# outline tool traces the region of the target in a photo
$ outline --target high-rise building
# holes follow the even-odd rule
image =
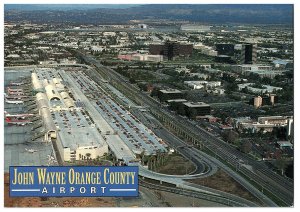
[[[236,45],[232,44],[227,44],[221,43],[223,44],[216,44],[216,50],[218,53],[218,55],[222,55],[233,56],[234,54],[234,46]]]
[[[277,103],[278,103],[278,96],[277,96],[274,94],[268,94],[264,96],[256,96],[250,99],[249,103],[252,105],[254,105],[255,108],[258,108],[262,106],[269,105],[273,105]]]
[[[164,57],[165,57],[169,60],[173,60],[173,59],[175,55],[179,55],[179,44],[177,42],[173,42],[167,41],[164,46]]]
[[[257,59],[257,45],[255,44],[243,44],[242,46],[241,53],[240,62],[244,64],[252,64],[256,63]]]
[[[149,53],[155,55],[164,55],[164,45],[160,44],[150,44],[149,47]]]

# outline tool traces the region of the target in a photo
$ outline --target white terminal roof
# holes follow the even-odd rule
[[[204,107],[211,106],[203,102],[185,102],[187,103],[182,103],[188,107]]]
[[[61,139],[63,146],[72,149],[70,150],[75,150],[79,147],[87,147],[102,146],[106,144],[106,143],[100,134],[95,126],[87,115],[83,115],[81,111],[52,111],[51,113],[52,117],[57,128],[59,128],[58,133]]]
[[[113,153],[114,151],[114,153],[118,159],[122,159],[127,163],[130,161],[135,159],[135,157],[131,150],[128,147],[122,140],[119,135],[105,135],[106,141],[110,148]]]

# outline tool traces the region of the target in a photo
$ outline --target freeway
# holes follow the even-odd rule
[[[213,189],[194,184],[189,183],[183,180],[189,179],[202,178],[207,177],[215,173],[218,169],[216,165],[210,161],[215,159],[206,154],[201,152],[193,155],[190,154],[190,150],[188,146],[185,146],[184,142],[175,136],[170,133],[165,129],[161,128],[161,134],[165,136],[172,136],[170,137],[165,137],[170,141],[175,142],[177,149],[184,155],[194,161],[197,166],[197,170],[193,173],[188,174],[184,175],[168,175],[154,172],[147,169],[140,165],[139,166],[139,175],[145,177],[158,180],[158,181],[170,183],[175,185],[178,187],[196,192],[200,192],[202,194],[208,194],[214,196],[217,198],[225,199],[229,202],[236,202],[233,204],[240,206],[257,206],[257,205],[249,201],[234,195]],[[94,80],[100,80],[96,78],[92,78],[94,79],[90,79],[90,83]],[[156,124],[160,123],[156,119]],[[155,120],[152,116],[152,121]],[[155,132],[158,134],[160,132]],[[207,169],[204,168],[207,167]]]
[[[197,191],[193,190],[188,190],[176,187],[170,187],[162,185],[156,184],[155,184],[148,182],[142,178],[139,179],[139,184],[140,186],[148,188],[152,190],[159,190],[163,191],[170,192],[186,196],[191,197],[208,200],[209,201],[220,203],[225,205],[237,207],[246,206],[252,206],[256,207],[258,205],[251,203],[252,202],[242,200],[242,203],[240,199],[229,199],[225,197],[212,194],[206,192],[202,192],[198,190]]]
[[[256,161],[248,156],[235,149],[227,144],[222,140],[216,137],[198,126],[196,126],[186,119],[176,115],[169,113],[169,111],[162,107],[159,102],[158,102],[149,96],[139,91],[139,89],[133,85],[129,84],[122,76],[113,70],[102,65],[90,56],[81,55],[88,63],[92,63],[113,85],[119,86],[126,95],[136,101],[145,106],[149,106],[151,112],[162,117],[195,139],[203,144],[210,151],[223,160],[235,167],[237,167],[237,171],[243,174],[265,190],[269,191],[274,196],[275,196],[287,206],[293,205],[294,196],[293,195],[294,188],[293,187],[293,182],[275,173],[267,167],[264,163]],[[247,166],[244,164],[241,162],[247,162]]]
[[[238,206],[257,206],[257,205],[247,200],[234,195],[213,189],[189,183],[183,180],[209,176],[217,172],[217,167],[209,160],[207,155],[203,156],[204,152],[199,154],[190,156],[195,162],[197,166],[197,170],[192,174],[180,175],[170,175],[162,174],[151,171],[140,165],[139,166],[139,175],[145,177],[158,180],[158,181],[170,183],[175,185],[179,188],[182,188],[182,192],[193,192],[194,194],[209,195],[217,199],[221,199],[231,205]],[[75,73],[71,73],[66,74],[63,70],[64,80],[73,85],[72,89],[76,89],[77,96],[76,97],[81,99],[87,106],[90,101],[86,98],[94,99],[95,96],[92,95],[92,91],[95,91],[96,88],[93,88],[95,79],[88,79],[83,75],[77,72],[76,76],[80,76],[71,81],[70,76],[75,77]],[[185,146],[181,147],[180,146],[184,145],[184,142],[177,139],[169,139],[176,141],[180,151],[187,157],[189,157],[189,151],[191,150],[185,148]],[[94,117],[98,112],[92,110],[93,108],[97,108],[97,105],[91,105],[88,110],[93,112]],[[84,92],[88,91],[87,96],[83,93],[79,91],[78,86],[74,83],[78,83],[84,87],[80,87]],[[105,103],[101,103],[102,107],[107,106],[108,101]],[[102,94],[99,89],[97,94]],[[167,131],[162,133],[168,135]],[[95,99],[101,99],[99,95],[99,97]],[[103,99],[103,92],[102,97]]]
[[[262,195],[260,191],[254,187],[240,175],[233,171],[233,170],[226,166],[218,160],[193,147],[189,146],[188,149],[184,148],[184,150],[187,150],[187,154],[189,155],[189,158],[194,159],[200,157],[198,156],[202,156],[201,159],[211,168],[220,167],[227,173],[231,176],[233,177],[233,179],[242,185],[259,199],[263,199],[268,205],[272,206],[276,206],[277,205],[273,203],[273,201],[263,195]],[[147,115],[154,125],[160,127],[156,127],[154,130],[155,133],[162,138],[163,138],[174,146],[180,146],[184,145],[184,141],[181,140],[172,134],[162,126],[161,125],[154,117],[151,117],[151,115]],[[216,172],[212,170],[206,175],[203,175],[196,178],[203,178],[211,175]],[[143,114],[139,114],[139,118],[143,117]],[[185,152],[182,153],[185,154]]]

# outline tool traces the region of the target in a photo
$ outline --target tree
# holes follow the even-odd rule
[[[154,87],[151,93],[151,96],[158,96],[159,88],[158,87]]]
[[[91,155],[90,153],[86,153],[87,160],[88,159],[89,159]]]
[[[108,153],[104,153],[103,156],[106,161],[108,154]]]
[[[280,157],[282,158],[277,159],[275,165],[278,169],[279,170],[281,171],[281,175],[283,176],[286,168],[287,168],[288,164],[288,162],[286,158]]]
[[[252,145],[250,141],[246,141],[242,143],[241,150],[242,152],[247,153],[251,152],[252,146]]]
[[[134,78],[130,78],[129,81],[132,85],[133,84],[137,82],[136,81]]]
[[[239,134],[238,133],[231,130],[230,131],[223,133],[223,136],[224,140],[230,143],[234,143],[239,137]]]

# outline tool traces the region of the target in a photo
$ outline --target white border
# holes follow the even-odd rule
[[[207,0],[203,1],[195,0],[175,0],[149,0],[151,1],[143,0],[110,0],[109,4],[294,4],[294,31],[295,35],[294,44],[294,49],[295,53],[294,55],[295,67],[294,71],[295,89],[294,87],[295,92],[294,96],[295,100],[295,108],[294,112],[295,122],[295,143],[294,147],[295,151],[294,172],[294,179],[299,179],[299,160],[297,156],[299,149],[297,138],[299,138],[299,131],[297,131],[297,122],[299,118],[297,109],[300,107],[299,102],[299,97],[297,96],[297,92],[300,88],[297,83],[299,79],[299,60],[300,62],[299,53],[299,34],[298,32],[300,16],[299,14],[300,10],[300,2],[296,0],[262,0],[264,1],[256,0],[249,1],[233,0],[228,1],[222,0]],[[2,0],[0,4],[1,18],[2,23],[0,28],[1,30],[1,39],[0,43],[1,49],[1,70],[3,70],[4,60],[3,50],[4,38],[4,33],[3,26],[4,20],[3,13],[4,9],[3,4],[104,4],[109,2],[102,0],[84,0],[86,1],[78,0],[48,0],[44,1],[38,0]],[[299,203],[296,202],[299,200],[299,180],[295,182],[295,206],[293,209],[281,208],[274,208],[274,210],[292,210],[299,209]],[[3,207],[4,203],[3,194],[3,168],[4,150],[2,145],[1,152],[1,171],[2,175],[0,178],[1,202]],[[179,208],[178,210],[209,210],[236,211],[240,211],[240,208]],[[0,112],[1,124],[1,133],[3,130],[3,98],[1,98],[1,108]],[[0,93],[3,94],[4,71],[2,71],[0,78]],[[174,208],[143,208],[145,210],[174,210]],[[262,211],[271,211],[271,208],[255,208],[254,210]],[[30,211],[35,209],[29,208],[14,208],[14,210],[21,210]],[[108,208],[88,208],[87,210],[106,210]],[[69,208],[67,210],[76,210],[80,211],[85,209],[83,208]],[[141,210],[142,208],[127,208],[124,210]],[[1,138],[1,144],[4,145],[3,132]],[[53,210],[53,208],[43,208],[43,210]],[[244,208],[241,210],[253,210],[252,208]],[[118,210],[116,207],[109,210]],[[61,208],[58,210],[66,210]],[[8,211],[8,208],[4,209]],[[121,209],[123,212],[124,208]]]

